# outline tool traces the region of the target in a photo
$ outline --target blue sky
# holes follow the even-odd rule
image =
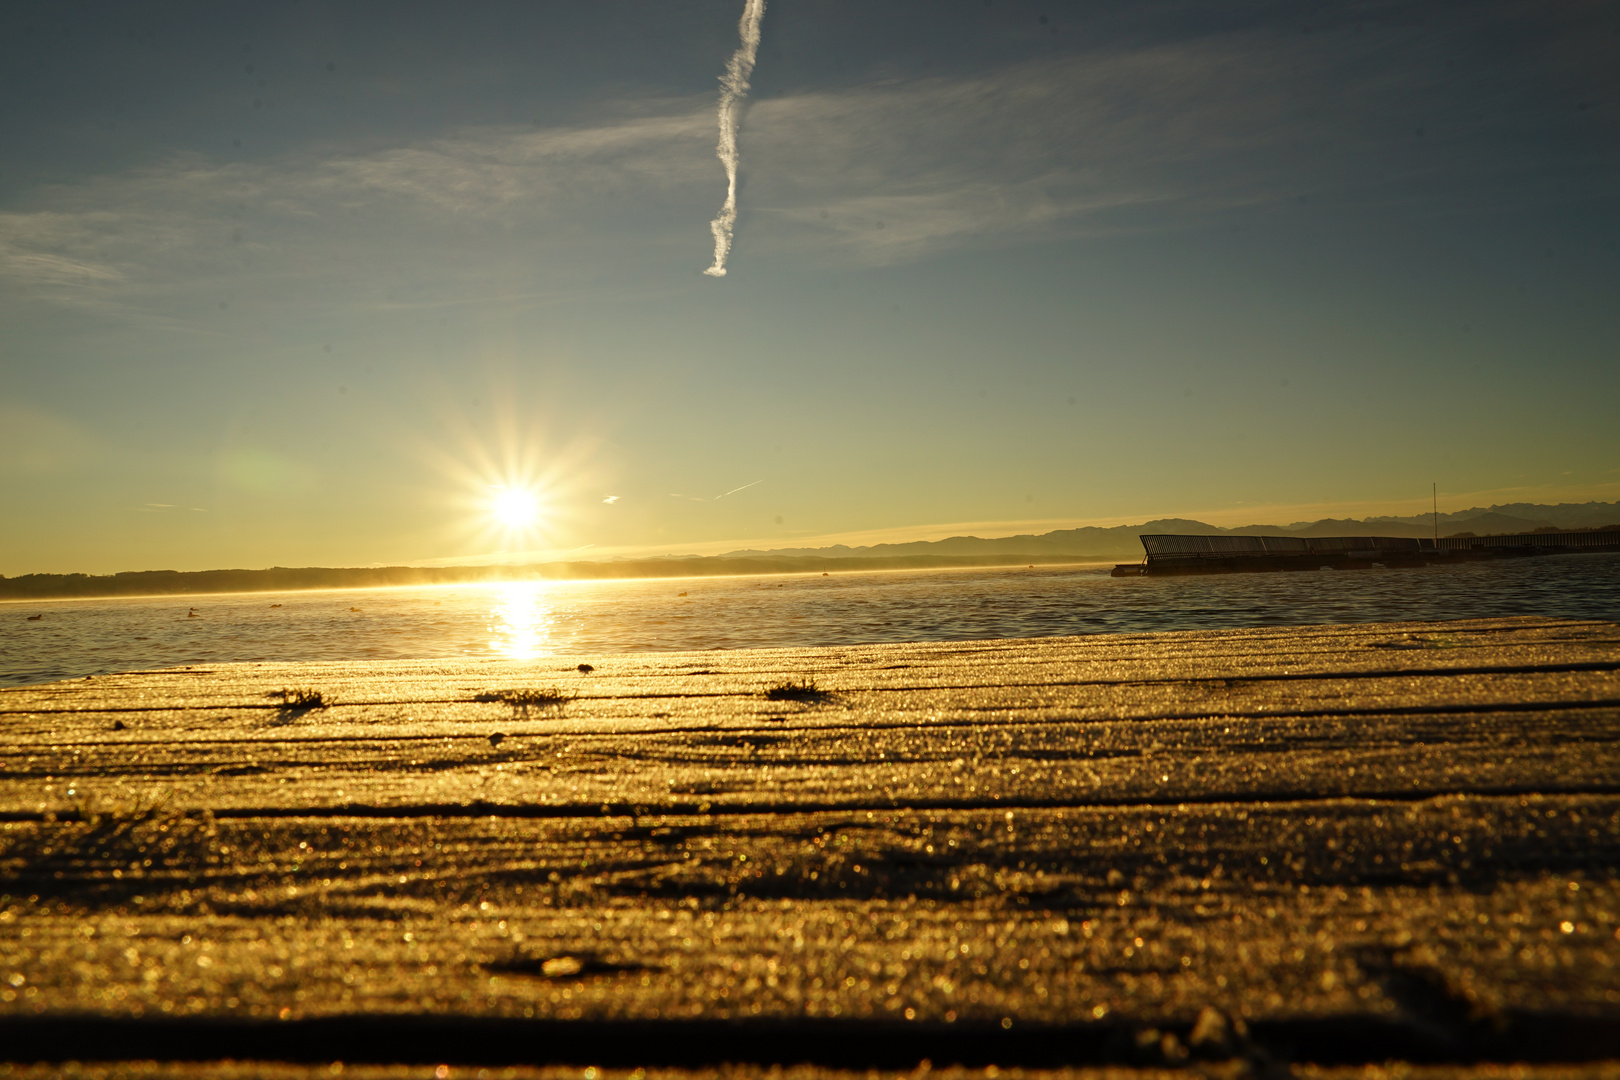
[[[6,4],[0,23],[0,537],[0,572],[454,561],[496,552],[642,554],[1040,529],[1181,515],[1227,524],[1415,510],[1436,481],[1449,505],[1620,498],[1620,303],[1620,8],[1598,3],[852,3],[769,0],[740,143],[739,220],[727,278],[705,278],[725,176],[715,156],[717,80],[736,45],[741,2],[445,5]],[[487,509],[503,486],[538,491],[543,511],[527,528],[502,527]]]

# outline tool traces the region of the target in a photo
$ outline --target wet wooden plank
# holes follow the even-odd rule
[[[480,1031],[489,1061],[613,1060],[631,1031],[662,1040],[642,1064],[832,1062],[833,1050],[966,1061],[984,1045],[1010,1065],[1183,1064],[1182,1054],[1319,1061],[1530,1059],[1570,1063],[1619,1055],[1620,906],[1620,627],[1600,622],[1515,620],[494,662],[258,665],[114,676],[0,693],[0,1037],[36,1047],[61,1023],[88,1024],[113,1048],[140,1048],[159,1020],[251,1052],[279,1024],[275,1057],[326,1054],[336,1045],[447,1047]],[[1200,1015],[1246,1025],[1250,1036],[1192,1046]],[[555,687],[567,700],[528,707],[480,696]],[[271,692],[318,689],[322,708],[286,708]],[[809,679],[819,693],[772,701],[770,687]],[[735,1034],[722,1052],[703,1024]]]

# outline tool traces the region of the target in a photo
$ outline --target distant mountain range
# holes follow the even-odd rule
[[[857,571],[1072,563],[1109,559],[1137,560],[1143,553],[1138,537],[1144,533],[1280,535],[1305,536],[1368,535],[1419,537],[1432,535],[1433,519],[1420,515],[1241,527],[1225,529],[1188,519],[1161,519],[1131,526],[1083,528],[996,538],[962,537],[898,544],[737,551],[713,558],[692,555],[609,561],[558,562],[520,566],[369,567],[365,568],[282,568],[199,571],[135,571],[108,575],[32,574],[0,579],[0,599],[33,599],[403,586],[506,581],[749,575],[795,573],[825,574]],[[1530,532],[1540,528],[1620,528],[1620,503],[1593,503],[1552,506],[1518,504],[1439,515],[1441,535]]]
[[[1147,533],[1207,535],[1361,536],[1427,537],[1433,535],[1436,523],[1432,514],[1406,517],[1385,516],[1362,519],[1326,519],[1282,525],[1252,525],[1224,528],[1189,519],[1158,519],[1141,524],[1109,528],[1089,527],[995,538],[961,536],[938,540],[853,547],[842,545],[818,548],[749,549],[729,552],[719,558],[904,558],[920,556],[1110,556],[1142,554],[1138,536]],[[1512,504],[1473,509],[1438,515],[1438,527],[1441,537],[1467,531],[1476,535],[1530,532],[1540,528],[1578,529],[1620,525],[1620,502],[1579,504]]]

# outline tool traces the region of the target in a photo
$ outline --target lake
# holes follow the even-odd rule
[[[13,685],[115,672],[233,661],[298,661],[473,657],[522,659],[631,652],[1051,636],[1253,626],[1466,618],[1525,614],[1620,620],[1620,553],[1499,560],[1445,567],[1111,579],[1106,565],[574,582],[16,602],[0,604],[0,684]]]

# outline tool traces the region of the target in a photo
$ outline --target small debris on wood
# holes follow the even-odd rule
[[[569,976],[579,974],[583,969],[583,963],[577,958],[568,955],[545,960],[541,965],[542,974],[552,978]]]
[[[556,688],[525,688],[483,692],[474,696],[473,701],[481,703],[503,702],[516,708],[541,707],[561,705],[573,700],[576,695]]]
[[[662,965],[641,962],[631,959],[617,959],[590,953],[566,954],[547,957],[530,955],[519,952],[508,959],[482,965],[489,970],[511,974],[539,976],[551,979],[565,979],[590,976],[663,971]]]
[[[282,700],[284,709],[293,710],[307,710],[328,707],[330,703],[326,702],[322,692],[311,688],[287,688],[269,692],[266,697]]]
[[[1247,1028],[1240,1019],[1235,1024],[1229,1021],[1225,1014],[1210,1006],[1205,1006],[1200,1013],[1188,1037],[1188,1044],[1192,1051],[1201,1057],[1212,1059],[1228,1059],[1244,1049],[1247,1042]]]
[[[830,700],[833,696],[830,692],[819,689],[813,679],[806,679],[801,682],[787,681],[768,688],[764,696],[770,701],[791,701],[814,703]]]

